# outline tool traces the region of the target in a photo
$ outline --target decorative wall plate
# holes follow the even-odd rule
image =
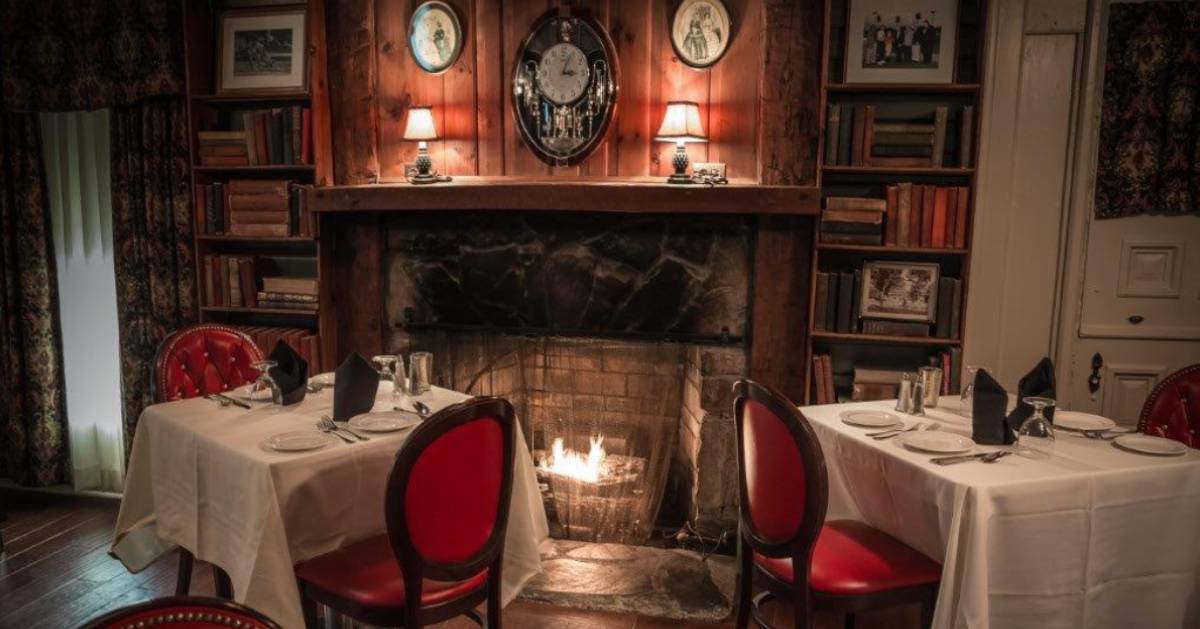
[[[696,68],[707,68],[717,63],[727,50],[732,35],[733,25],[728,11],[722,0],[684,0],[677,9],[672,20],[671,41],[677,56],[686,65]]]
[[[418,6],[412,16],[409,27],[409,48],[413,58],[420,68],[430,73],[441,73],[450,68],[458,58],[463,48],[464,34],[460,21],[453,7],[442,1],[432,0]]]
[[[615,111],[618,91],[619,69],[615,48],[603,27],[592,18],[554,9],[536,22],[518,51],[512,79],[513,112],[522,138],[542,161],[555,166],[575,165],[586,159],[602,140]]]

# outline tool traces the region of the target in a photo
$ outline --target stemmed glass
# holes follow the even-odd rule
[[[376,364],[381,377],[388,379],[394,379],[394,366],[397,361],[397,356],[393,355],[381,355],[372,356],[372,361]]]
[[[973,417],[973,403],[975,391],[975,379],[978,372],[982,369],[986,371],[986,368],[978,365],[966,365],[965,370],[965,382],[960,394],[960,401],[959,414],[964,417],[969,418]]]
[[[381,376],[392,381],[392,399],[394,405],[401,404],[408,393],[408,380],[403,357],[396,355],[376,355],[372,359],[379,367]]]
[[[1055,441],[1055,437],[1053,427],[1044,415],[1044,409],[1055,406],[1055,400],[1051,398],[1033,396],[1022,399],[1025,403],[1031,405],[1034,409],[1032,415],[1022,424],[1017,432],[1017,450],[1020,454],[1034,458],[1048,458],[1053,454]]]
[[[269,402],[278,406],[281,402],[281,392],[268,371],[277,366],[277,362],[273,360],[262,360],[252,363],[251,367],[259,371],[259,376],[254,383],[247,398],[253,402]]]

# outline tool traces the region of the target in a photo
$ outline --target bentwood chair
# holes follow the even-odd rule
[[[155,362],[154,395],[156,402],[167,402],[224,392],[256,380],[260,373],[250,365],[263,359],[263,353],[245,333],[231,327],[212,324],[200,324],[181,329],[168,336],[159,346]],[[187,549],[179,548],[180,557],[176,588],[176,596],[185,596],[189,593],[194,557]],[[214,574],[218,596],[232,599],[232,588],[227,575],[214,565]]]
[[[1176,440],[1192,448],[1200,448],[1200,364],[1193,364],[1170,375],[1156,386],[1146,400],[1139,418],[1138,429],[1142,433]]]
[[[281,629],[277,623],[248,607],[225,600],[200,597],[168,597],[118,609],[93,620],[80,629],[131,629],[149,627],[168,629],[227,629],[234,626],[243,629]]]
[[[316,627],[318,602],[358,621],[381,626],[398,626],[414,629],[462,615],[489,629],[501,628],[500,594],[504,545],[513,477],[515,415],[509,402],[496,398],[478,398],[441,410],[418,426],[398,453],[387,486],[385,500],[386,533],[298,564],[295,570],[302,597],[307,626]],[[486,600],[486,622],[474,609]]]
[[[734,386],[740,494],[738,561],[739,568],[735,600],[737,629],[746,628],[751,616],[760,627],[772,626],[763,618],[762,605],[773,597],[791,602],[795,629],[810,628],[813,609],[829,610],[845,614],[846,627],[852,627],[857,612],[910,603],[921,604],[923,627],[930,624],[942,567],[887,534],[855,521],[825,521],[828,493],[826,467],[820,445],[808,422],[793,403],[767,387],[744,379]],[[753,597],[755,574],[767,584],[767,591]]]

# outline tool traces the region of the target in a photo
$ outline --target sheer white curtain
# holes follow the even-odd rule
[[[120,491],[123,475],[120,373],[110,185],[109,111],[42,114],[41,120],[60,302],[68,423],[75,488],[81,490]]]

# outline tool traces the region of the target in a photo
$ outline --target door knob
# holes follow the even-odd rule
[[[1096,352],[1093,356],[1091,362],[1091,373],[1088,379],[1088,386],[1090,393],[1094,395],[1099,390],[1101,382],[1100,370],[1103,366],[1103,359],[1100,353]]]

